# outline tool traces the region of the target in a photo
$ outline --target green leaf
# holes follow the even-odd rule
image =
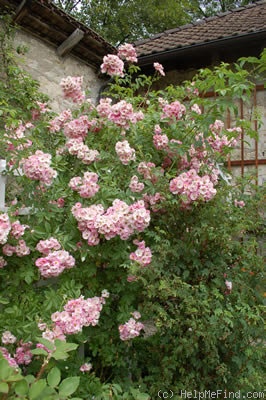
[[[138,394],[137,395],[136,400],[150,400],[150,396],[148,394],[140,393]]]
[[[0,361],[0,380],[5,380],[10,376],[13,374],[14,370],[12,367],[10,367],[7,361],[8,360],[2,359]]]
[[[56,367],[54,367],[49,373],[47,377],[47,379],[48,385],[54,388],[55,387],[60,383],[61,378],[61,374],[60,370]]]
[[[47,339],[43,338],[37,338],[38,342],[42,344],[50,350],[52,351],[55,350],[55,346],[54,343],[53,343]]]
[[[33,383],[31,387],[30,386],[29,394],[29,398],[30,400],[39,399],[42,393],[46,386],[46,381],[47,380],[41,379],[38,381]]]
[[[150,396],[149,395],[144,393],[140,393],[138,389],[131,388],[130,391],[134,397],[135,400],[149,400],[150,398]]]
[[[79,385],[80,379],[79,377],[70,377],[65,379],[64,379],[61,383],[59,387],[59,395],[62,396],[69,396],[76,391]]]
[[[3,382],[1,383],[0,384],[0,392],[3,393],[8,393],[9,389],[9,387],[7,383]]]
[[[16,373],[10,376],[5,380],[8,382],[14,382],[19,381],[25,378],[20,374]]]
[[[67,353],[59,350],[56,350],[52,355],[51,357],[55,359],[56,360],[64,360],[68,358],[70,356]]]
[[[0,304],[9,304],[9,300],[4,299],[0,299]]]
[[[28,375],[24,377],[26,378],[24,379],[29,383],[27,384],[31,384],[35,381],[35,377],[32,375]]]
[[[59,350],[65,352],[69,352],[77,349],[78,345],[79,344],[73,343],[69,343],[59,340],[56,339],[55,342],[56,350]]]
[[[29,387],[28,382],[24,379],[15,384],[14,389],[16,394],[20,396],[23,396],[27,394],[28,392]]]
[[[42,355],[47,356],[48,353],[44,349],[38,348],[31,350],[31,353],[35,355]]]
[[[80,398],[74,397],[76,398],[71,398],[71,400],[82,400],[84,399]]]

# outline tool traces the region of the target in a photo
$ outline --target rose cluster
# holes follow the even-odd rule
[[[82,88],[83,78],[84,77],[73,77],[69,76],[63,79],[62,79],[60,84],[62,88],[63,92],[65,98],[70,99],[75,103],[81,103],[85,100],[85,95],[81,88]]]
[[[106,56],[104,56],[102,65],[101,66],[101,72],[113,76],[123,77],[124,75],[124,62],[121,60],[124,59],[127,61],[132,63],[137,62],[137,56],[136,51],[132,45],[127,43],[124,44],[119,46],[117,55],[110,54]]]
[[[13,256],[11,255],[15,254],[19,257],[22,257],[26,255],[30,254],[30,249],[27,245],[25,241],[21,239],[22,240],[19,240],[17,245],[14,246],[10,244],[5,244],[2,249],[4,255],[9,256]]]
[[[224,128],[224,124],[221,120],[217,120],[214,122],[215,123],[210,125],[210,129],[212,133],[212,135],[207,138],[208,143],[209,143],[213,150],[214,150],[221,153],[224,149],[225,148],[235,147],[237,144],[238,138],[227,138],[229,137],[225,134],[221,134]],[[241,132],[241,128],[237,127],[235,128],[227,129],[226,132],[230,133],[235,132],[239,135]]]
[[[100,116],[106,118],[118,126],[124,129],[128,129],[130,127],[130,123],[136,124],[136,123],[144,118],[142,111],[135,112],[131,103],[129,103],[124,100],[122,100],[116,104],[112,105],[112,100],[109,98],[105,98],[100,100],[100,102],[96,108]]]
[[[33,355],[31,352],[32,342],[24,342],[20,340],[13,356],[9,353],[7,349],[3,347],[0,347],[0,351],[5,359],[6,359],[11,367],[17,368],[19,364],[20,365],[27,365],[31,362]],[[2,335],[1,340],[4,345],[14,344],[17,340],[17,339],[10,331],[6,331],[2,333]]]
[[[58,240],[53,237],[50,238],[45,240],[40,240],[36,246],[36,250],[37,250],[44,255],[48,255],[52,250],[59,250],[61,247],[60,242],[59,244]]]
[[[138,61],[137,56],[136,50],[135,49],[132,45],[128,43],[124,43],[118,47],[118,57],[122,58],[120,59],[124,59],[127,61],[134,63]]]
[[[144,161],[139,163],[137,170],[144,178],[144,179],[151,180],[151,182],[154,178],[154,175],[152,171],[155,166],[155,164],[151,162],[144,162]]]
[[[188,205],[197,200],[201,200],[208,201],[212,199],[216,193],[213,183],[208,175],[205,175],[202,177],[198,175],[195,169],[192,169],[188,171],[183,173],[177,177],[171,180],[170,185],[170,191],[174,194],[178,194],[182,196],[183,205]]]
[[[156,149],[159,150],[167,149],[168,147],[169,140],[167,135],[165,134],[154,134],[153,137],[153,143]]]
[[[119,57],[115,55],[109,54],[109,55],[103,57],[103,62],[101,65],[101,72],[104,73],[105,73],[111,76],[116,76],[123,77],[124,75],[124,63]]]
[[[11,221],[10,223],[9,217],[7,213],[3,213],[1,214],[0,215],[0,244],[3,244],[7,242],[9,233],[11,229]]]
[[[179,120],[180,120],[185,113],[186,113],[186,110],[185,106],[178,101],[175,101],[171,103],[167,103],[163,104],[163,109],[162,107],[163,113],[161,116],[162,119]]]
[[[94,196],[98,191],[100,187],[97,183],[98,179],[98,175],[96,173],[90,172],[85,172],[83,178],[79,177],[74,177],[70,180],[69,185],[69,186],[72,190],[77,191],[82,198],[90,198]]]
[[[144,189],[144,183],[140,182],[139,183],[139,179],[135,174],[131,179],[129,186],[130,190],[133,192],[139,193],[140,192]]]
[[[162,194],[158,192],[153,195],[144,194],[143,197],[143,199],[147,208],[151,208],[152,211],[155,212],[159,211],[161,207],[160,204],[163,200],[165,200],[164,196],[160,195]]]
[[[82,139],[86,138],[89,129],[91,125],[90,120],[89,122],[88,116],[84,115],[83,115],[78,118],[66,123],[64,126],[64,133],[67,138],[71,138],[73,139],[78,138],[82,138]]]
[[[38,180],[48,186],[51,185],[52,181],[57,175],[56,171],[50,167],[51,161],[51,154],[43,153],[41,150],[37,150],[34,154],[25,159],[21,161],[23,169],[24,174],[30,179],[34,180]]]
[[[141,232],[150,224],[150,211],[145,208],[144,201],[141,200],[134,203],[129,206],[124,202],[118,199],[116,199],[109,208],[105,211],[102,205],[93,205],[83,209],[81,204],[77,203],[72,208],[72,213],[78,222],[78,228],[82,233],[82,237],[87,240],[89,245],[93,246],[98,244],[100,240],[100,235],[103,235],[105,239],[109,240],[118,235],[122,240],[126,240],[136,231]]]
[[[58,132],[62,129],[66,122],[72,118],[72,114],[70,110],[65,110],[52,120],[50,121],[49,126],[49,131],[53,133]]]
[[[14,368],[18,368],[18,365],[16,361],[11,355],[8,350],[4,347],[0,347],[0,352],[1,352],[3,357],[8,361],[9,366]]]
[[[151,251],[149,247],[145,247],[145,241],[141,241],[135,240],[133,242],[138,248],[136,251],[130,254],[130,258],[132,261],[136,261],[141,267],[145,267],[150,264],[152,259],[152,255]]]
[[[99,160],[100,156],[99,152],[97,150],[89,149],[89,147],[85,144],[84,143],[82,139],[78,138],[76,139],[71,139],[67,141],[66,146],[67,147],[70,154],[73,155],[77,156],[78,159],[82,160],[83,163],[88,165],[94,162]]]
[[[135,161],[136,156],[135,155],[135,150],[132,148],[130,146],[127,140],[122,140],[124,141],[117,142],[115,148],[117,154],[119,158],[123,165],[128,165],[130,161]]]
[[[31,363],[33,355],[30,349],[31,349],[32,345],[32,342],[28,342],[24,343],[25,342],[20,341],[15,353],[14,356],[15,361],[20,365],[27,365]]]
[[[60,312],[58,311],[52,314],[51,318],[53,322],[55,327],[59,328],[63,334],[69,335],[78,333],[82,331],[83,326],[94,326],[98,324],[99,319],[102,308],[105,303],[105,297],[108,297],[109,294],[104,293],[104,297],[96,297],[85,299],[84,300],[84,296],[80,296],[79,298],[70,300],[66,303],[64,307],[64,311]]]
[[[68,252],[64,250],[60,250],[61,246],[59,242],[55,238],[51,237],[51,238],[44,240],[39,241],[35,248],[45,256],[45,257],[38,258],[35,262],[35,265],[39,268],[41,275],[45,278],[55,277],[61,274],[65,269],[69,269],[75,266],[75,259]]]
[[[19,239],[22,235],[23,237],[26,228],[29,226],[21,224],[19,220],[15,221],[11,224],[11,230],[10,234],[16,239]]]
[[[143,328],[144,330],[144,326],[141,322],[135,321],[141,317],[140,313],[136,312],[132,313],[132,314],[134,318],[131,318],[124,324],[119,325],[119,329],[120,339],[124,341],[126,341],[134,338],[140,335],[140,332]]]

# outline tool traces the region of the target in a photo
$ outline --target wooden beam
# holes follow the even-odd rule
[[[27,5],[31,2],[28,0],[23,0],[16,9],[15,14],[13,18],[13,22],[18,23],[19,23],[27,13],[28,12]]]
[[[254,159],[250,160],[250,159],[248,160],[230,160],[230,163],[231,167],[238,167],[243,165],[246,166],[250,165],[251,166],[266,165],[266,159]]]
[[[59,56],[63,56],[70,52],[80,41],[84,36],[84,32],[78,28],[57,48],[57,53]]]

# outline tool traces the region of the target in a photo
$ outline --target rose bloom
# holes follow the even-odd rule
[[[115,55],[110,54],[106,56],[104,56],[102,65],[101,66],[101,72],[104,73],[105,73],[111,76],[118,76],[123,77],[124,75],[123,71],[124,67],[124,63],[123,62],[119,57]]]
[[[92,368],[92,364],[88,363],[84,363],[86,364],[81,365],[80,370],[82,372],[89,372]]]
[[[3,344],[12,344],[16,342],[17,338],[9,331],[5,331],[4,333],[3,331],[2,337],[1,339]]]
[[[160,63],[156,62],[153,64],[153,65],[156,71],[157,71],[163,76],[165,76],[164,68],[163,67]]]
[[[137,58],[137,54],[135,48],[130,44],[126,43],[124,44],[119,46],[118,51],[118,56],[123,59],[125,59],[128,61],[133,62],[133,63],[138,61]]]

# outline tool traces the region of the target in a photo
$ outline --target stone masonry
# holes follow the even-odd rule
[[[40,91],[48,95],[51,101],[50,105],[53,110],[57,112],[62,111],[66,106],[69,107],[67,102],[62,100],[62,92],[60,86],[61,79],[70,76],[83,76],[84,82],[83,84],[84,90],[89,91],[88,97],[92,99],[95,102],[97,98],[100,88],[104,83],[104,81],[99,79],[96,73],[91,67],[72,55],[68,55],[64,57],[59,57],[56,52],[56,48],[34,36],[28,34],[23,31],[16,31],[14,46],[22,45],[27,47],[28,51],[22,56],[20,56],[20,63],[23,69],[29,73],[35,79],[40,82]]]

